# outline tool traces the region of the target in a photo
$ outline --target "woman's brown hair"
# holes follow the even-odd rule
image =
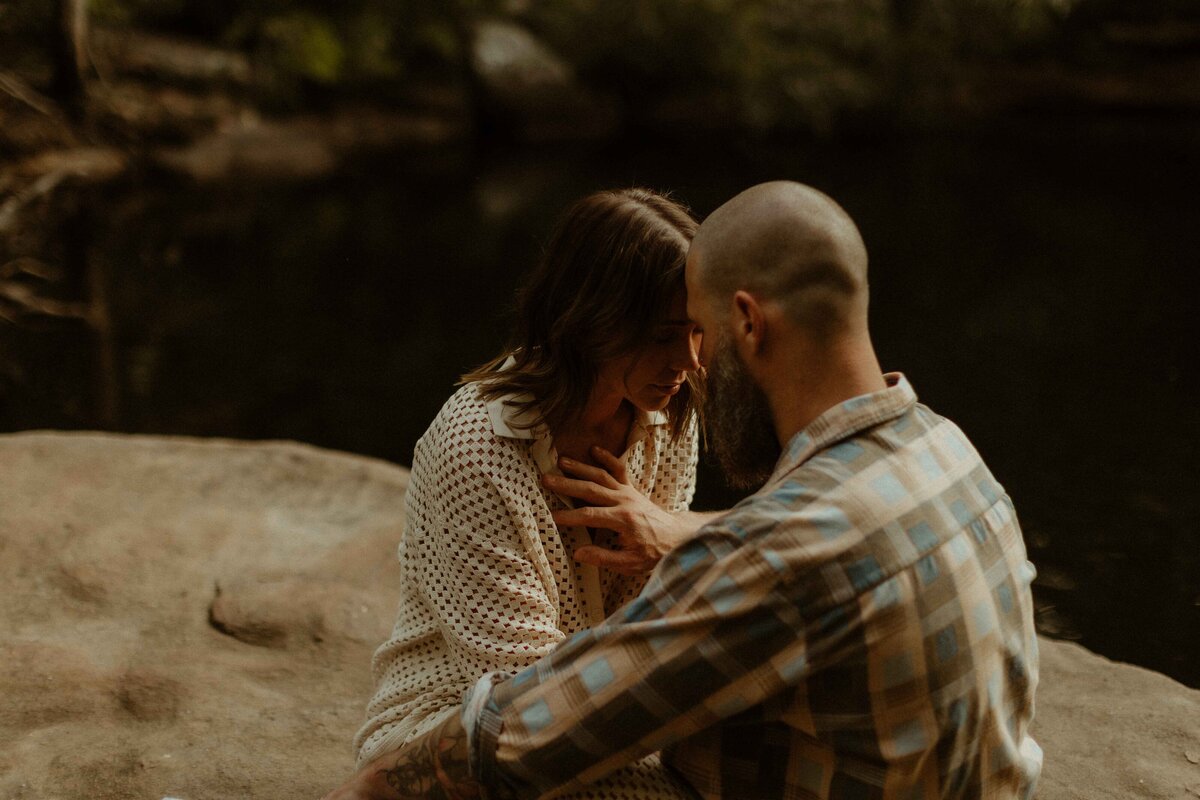
[[[698,225],[687,209],[664,195],[642,188],[600,191],[576,201],[559,220],[540,261],[518,294],[516,323],[513,337],[499,356],[461,377],[462,382],[479,381],[482,395],[489,400],[512,394],[532,396],[531,401],[513,403],[521,411],[537,408],[539,420],[555,430],[584,410],[603,362],[637,351],[660,321],[676,293],[683,290],[686,253]],[[673,436],[678,438],[696,412],[699,395],[696,374],[689,374],[687,382],[666,406]]]

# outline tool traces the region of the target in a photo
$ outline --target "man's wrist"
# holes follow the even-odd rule
[[[693,537],[700,528],[723,513],[723,511],[699,512],[687,510],[674,515],[677,522],[672,548]]]

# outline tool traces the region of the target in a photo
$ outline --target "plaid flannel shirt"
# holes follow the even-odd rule
[[[888,388],[833,407],[789,441],[773,475],[762,488],[665,557],[641,595],[596,628],[574,635],[549,656],[508,680],[484,679],[464,708],[475,773],[496,797],[532,797],[580,787],[655,749],[703,797],[822,798],[1031,798],[1041,765],[1041,751],[1029,735],[1038,670],[1030,588],[1033,575],[1011,502],[958,427],[921,405],[903,375],[891,374]]]

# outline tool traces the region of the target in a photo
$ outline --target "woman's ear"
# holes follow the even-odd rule
[[[744,354],[759,354],[764,344],[766,332],[766,321],[762,306],[754,296],[744,290],[737,290],[733,296],[732,330],[735,340]]]

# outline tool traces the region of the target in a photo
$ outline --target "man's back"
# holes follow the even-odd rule
[[[903,377],[891,376],[891,387],[833,407],[793,438],[767,485],[666,557],[641,596],[602,626],[571,639],[542,664],[497,687],[478,727],[484,781],[529,796],[566,784],[579,787],[643,752],[665,747],[665,758],[703,797],[836,798],[1021,798],[1031,795],[1040,767],[1041,753],[1028,734],[1037,671],[1029,584],[1033,576],[1010,502],[958,428],[920,405]]]
[[[721,527],[746,536],[742,545],[774,554],[794,575],[774,600],[800,611],[802,640],[772,658],[786,672],[790,660],[802,659],[804,677],[764,704],[672,747],[669,759],[705,795],[827,797],[1023,797],[1036,780],[1041,754],[1027,734],[1038,670],[1029,583],[1033,577],[1011,502],[956,425],[899,394],[882,403],[866,403],[825,416],[823,429],[799,433],[768,484],[721,521]],[[884,786],[911,787],[908,791],[883,791]],[[909,391],[902,384],[888,393]]]

